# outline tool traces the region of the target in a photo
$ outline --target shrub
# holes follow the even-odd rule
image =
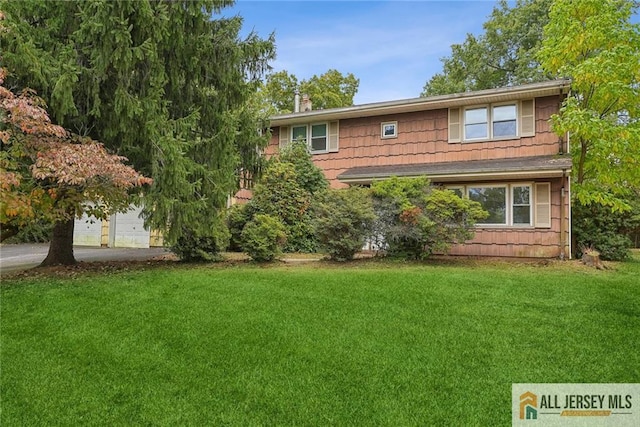
[[[629,258],[632,243],[627,234],[640,227],[640,217],[637,212],[638,206],[638,201],[631,201],[633,209],[625,212],[612,212],[611,208],[594,203],[585,205],[575,201],[572,212],[574,236],[578,244],[578,258],[582,255],[580,248],[587,247],[593,247],[599,251],[602,259],[607,260],[623,260]]]
[[[249,209],[256,213],[270,215],[280,219],[285,228],[287,236],[287,244],[285,248],[286,252],[314,252],[319,248],[313,225],[313,215],[311,211],[312,194],[306,190],[298,183],[296,170],[294,164],[277,160],[272,161],[264,172],[262,179],[255,187],[253,197],[249,204]]]
[[[241,235],[242,231],[253,215],[252,212],[251,206],[247,204],[237,204],[230,207],[227,211],[227,225],[230,234],[230,238],[228,250],[235,252],[242,252],[242,239]]]
[[[229,231],[224,221],[217,221],[217,225],[206,232],[196,230],[191,228],[183,227],[181,235],[170,249],[183,261],[190,262],[217,261],[221,259],[220,252],[225,250],[229,242]]]
[[[423,259],[435,252],[446,253],[452,244],[463,242],[473,237],[473,227],[477,221],[488,216],[479,203],[461,198],[451,191],[431,187],[427,178],[393,178],[375,183],[371,186],[374,197],[374,209],[378,218],[374,227],[374,234],[380,237],[382,246],[386,249],[389,255],[411,259]]]
[[[242,246],[248,255],[254,260],[260,262],[271,261],[281,254],[281,251],[286,241],[285,227],[280,220],[272,216],[263,214],[256,214],[251,221],[246,224],[242,233]]]
[[[302,141],[294,141],[281,150],[278,157],[278,161],[292,164],[296,173],[295,180],[300,187],[312,195],[320,193],[324,191],[328,188],[328,182],[325,177],[323,171],[314,164],[306,142]]]
[[[331,259],[338,261],[344,261],[353,259],[354,255],[362,249],[367,237],[370,236],[375,215],[373,211],[373,206],[369,190],[364,188],[353,187],[346,189],[330,190],[320,198],[315,207],[317,235],[322,248],[328,253]]]

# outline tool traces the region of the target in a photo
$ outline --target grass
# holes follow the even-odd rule
[[[1,291],[1,425],[510,425],[512,382],[640,382],[640,263],[637,259],[604,272],[580,268],[571,263],[540,266],[500,263],[446,263],[410,264],[363,261],[343,267],[325,263],[264,268],[240,264],[224,268],[164,268],[57,279],[49,277],[4,281]]]

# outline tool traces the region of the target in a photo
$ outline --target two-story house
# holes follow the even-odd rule
[[[266,154],[270,155],[291,141],[301,138],[308,143],[315,164],[321,168],[334,188],[363,185],[393,176],[410,177],[426,175],[433,184],[443,186],[482,204],[489,216],[477,225],[474,239],[464,244],[455,246],[450,253],[462,255],[530,257],[568,257],[570,253],[570,203],[569,199],[571,163],[567,138],[561,138],[551,131],[550,117],[557,112],[569,89],[570,81],[556,80],[542,83],[440,96],[376,103],[333,109],[305,111],[275,116],[271,118],[272,138]]]

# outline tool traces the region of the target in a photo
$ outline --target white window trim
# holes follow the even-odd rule
[[[511,199],[509,204],[510,214],[510,223],[512,227],[533,227],[533,223],[534,191],[534,183],[527,182],[527,183],[509,183],[510,190],[509,194]],[[523,223],[514,224],[513,220],[514,210],[514,198],[513,193],[515,187],[529,187],[529,224]],[[527,206],[525,205],[518,205],[521,206]]]
[[[463,108],[461,120],[462,126],[462,132],[463,136],[462,141],[465,142],[473,142],[491,140],[491,122],[490,118],[491,114],[491,108],[492,108],[490,104],[485,104],[483,105],[477,105],[465,107]],[[487,137],[471,138],[467,138],[466,131],[466,112],[469,110],[475,110],[485,108],[487,112],[486,115],[487,120],[486,123],[486,133]]]
[[[534,226],[535,200],[535,182],[492,183],[483,183],[474,184],[456,185],[446,186],[447,189],[461,189],[465,198],[469,198],[469,188],[506,188],[505,196],[506,200],[505,223],[501,224],[485,223],[477,222],[475,227],[484,228],[499,228],[522,229],[530,229],[537,228]],[[530,194],[529,203],[529,224],[513,224],[513,187],[523,187],[525,186],[529,187]]]
[[[493,141],[513,139],[520,137],[519,131],[520,121],[519,123],[520,103],[516,101],[512,101],[510,102],[504,102],[488,104],[482,104],[464,107],[462,110],[461,119],[462,142],[476,142]],[[493,108],[506,105],[513,105],[516,109],[515,119],[516,123],[515,127],[516,131],[515,135],[502,136],[498,137],[493,137]],[[466,110],[473,110],[481,108],[486,108],[487,112],[487,137],[473,138],[467,138],[466,133]]]
[[[381,139],[388,139],[397,138],[398,134],[398,122],[396,121],[390,121],[388,122],[382,122],[381,125]],[[385,135],[385,127],[390,125],[391,125],[393,126],[394,132],[392,135]]]
[[[509,193],[510,193],[508,184],[497,184],[485,183],[481,184],[470,184],[465,187],[464,195],[470,199],[469,194],[469,188],[505,188],[505,223],[484,223],[480,222],[476,223],[476,226],[481,227],[489,227],[504,228],[510,226],[510,222]]]
[[[306,127],[306,143],[310,153],[315,154],[320,154],[329,153],[329,145],[330,131],[329,122],[316,122],[312,123],[296,125],[291,125],[289,133],[290,141],[294,142],[293,133],[294,128]],[[325,150],[313,150],[312,145],[312,127],[319,125],[324,125],[326,130],[325,137]]]

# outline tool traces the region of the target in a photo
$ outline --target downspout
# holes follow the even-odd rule
[[[561,249],[560,256],[560,260],[564,260],[566,256],[565,226],[565,212],[566,194],[565,187],[566,171],[564,168],[562,171],[561,203],[560,206],[560,245]]]
[[[572,244],[573,246],[572,225],[572,217],[571,194],[571,180],[568,176],[567,183],[568,190],[567,195],[568,199],[568,233],[569,255],[569,259],[572,259],[573,249]]]
[[[567,201],[568,207],[568,239],[569,259],[572,259],[573,249],[572,223],[572,215],[571,192],[571,179],[568,175],[566,184],[567,186],[567,190],[565,196]],[[571,132],[567,131],[566,138],[566,153],[570,155],[570,133]],[[563,173],[564,176],[564,170]],[[564,181],[563,184],[564,187]]]

